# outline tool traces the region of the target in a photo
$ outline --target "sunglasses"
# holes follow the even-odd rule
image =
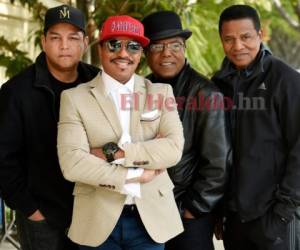
[[[127,52],[131,54],[135,54],[141,51],[142,49],[142,48],[141,44],[135,41],[130,41],[126,42],[121,40],[117,40],[113,39],[115,40],[109,40],[105,42],[105,44],[108,50],[113,53],[119,52],[122,48],[124,45],[125,47]]]
[[[150,52],[156,53],[160,53],[161,52],[165,49],[167,48],[171,50],[173,52],[178,52],[184,47],[185,47],[184,43],[177,42],[173,42],[171,43],[159,43],[151,44],[149,47]]]

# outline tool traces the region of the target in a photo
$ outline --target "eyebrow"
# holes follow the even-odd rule
[[[49,31],[49,34],[52,35],[59,35],[60,37],[61,34],[57,32],[53,31]],[[75,35],[79,36],[79,33],[77,32],[73,32],[69,34],[69,35],[73,36],[71,35]]]
[[[61,35],[58,33],[53,31],[49,31],[49,34],[52,35]]]
[[[154,44],[166,44],[178,42],[181,43],[181,42],[184,43],[184,41],[180,39],[176,38],[177,39],[171,40],[168,42],[160,42],[158,41],[152,43]]]
[[[235,34],[227,34],[222,36],[223,38],[227,38],[230,37],[228,38],[235,37]],[[251,34],[249,35],[253,34],[249,31],[246,31],[246,32],[238,34],[238,36],[241,36]]]

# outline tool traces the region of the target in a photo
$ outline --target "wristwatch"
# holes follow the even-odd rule
[[[102,150],[106,158],[109,163],[115,160],[114,157],[115,153],[120,150],[119,146],[116,143],[112,142],[108,142],[110,143],[106,143],[102,148]]]

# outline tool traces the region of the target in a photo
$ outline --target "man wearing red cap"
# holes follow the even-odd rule
[[[172,191],[173,185],[167,173],[164,169],[174,165],[180,160],[183,146],[183,133],[171,86],[166,84],[155,84],[134,73],[140,61],[143,48],[150,42],[144,35],[143,25],[137,20],[128,16],[112,16],[105,21],[100,34],[99,53],[102,65],[102,70],[98,76],[91,81],[77,88],[63,92],[61,101],[60,120],[58,128],[58,151],[61,168],[65,178],[75,182],[73,216],[69,234],[70,239],[79,244],[82,250],[88,249],[107,250],[121,249],[136,250],[162,250],[166,241],[182,232],[183,229]]]

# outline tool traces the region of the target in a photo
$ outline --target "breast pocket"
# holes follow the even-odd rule
[[[155,138],[158,134],[159,130],[160,116],[159,116],[152,120],[140,120],[143,131],[144,138],[145,140],[149,140]]]

